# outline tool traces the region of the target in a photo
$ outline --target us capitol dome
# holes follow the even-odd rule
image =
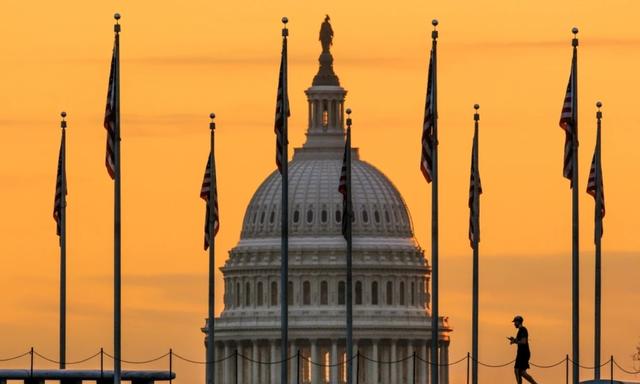
[[[301,354],[300,371],[296,372],[296,358],[289,360],[290,383],[345,383],[345,362],[346,316],[345,310],[346,244],[341,231],[342,197],[338,189],[345,140],[344,117],[346,92],[334,71],[330,45],[323,41],[323,51],[319,58],[320,66],[311,86],[305,91],[308,101],[308,126],[304,146],[295,149],[289,165],[289,355]],[[352,151],[353,251],[353,326],[354,350],[367,358],[354,365],[354,383],[356,374],[361,384],[412,383],[412,358],[397,364],[376,363],[375,361],[397,361],[414,353],[423,359],[430,360],[431,328],[429,284],[431,269],[415,239],[410,215],[400,192],[382,172],[359,157],[358,148]],[[237,353],[248,358],[238,358],[237,376],[234,358],[215,363],[215,383],[279,383],[280,365],[267,363],[280,361],[280,259],[281,177],[276,169],[258,187],[246,210],[239,242],[229,253],[229,258],[221,269],[224,277],[224,309],[214,323],[216,359]],[[450,328],[445,317],[440,320],[440,363],[447,363]],[[416,383],[429,383],[429,365],[416,360]],[[448,368],[440,367],[440,383],[448,383]],[[330,27],[327,16],[323,28]],[[319,366],[309,361],[327,365]]]

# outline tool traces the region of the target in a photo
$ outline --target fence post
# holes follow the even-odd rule
[[[467,363],[466,380],[466,384],[469,384],[470,380],[470,352],[468,352],[467,355]]]
[[[100,349],[100,367],[101,379],[103,378],[104,372],[104,352],[102,346]]]
[[[31,378],[33,376],[34,358],[34,349],[32,346],[30,349],[30,374]]]
[[[569,384],[569,358],[568,354],[566,354],[565,361],[566,380],[566,384]]]
[[[613,384],[614,380],[614,371],[613,367],[614,363],[613,355],[611,355],[610,360],[610,383]]]
[[[172,348],[170,348],[169,353],[169,374],[170,374],[169,378],[170,384],[172,384],[172,363],[173,357]]]
[[[300,367],[300,349],[297,350],[296,361],[296,384],[300,384],[300,378],[301,374]]]
[[[238,384],[238,351],[236,347],[234,355],[235,357],[235,374],[234,381],[235,379],[235,384]]]

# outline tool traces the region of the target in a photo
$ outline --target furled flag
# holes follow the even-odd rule
[[[65,197],[67,194],[66,172],[64,172],[65,163],[64,162],[66,147],[65,129],[62,133],[61,143],[59,152],[58,169],[57,168],[56,185],[54,204],[53,217],[56,222],[57,228],[57,235],[61,237],[62,231],[62,211],[66,205],[66,201]],[[63,191],[64,189],[64,196],[63,197]]]
[[[276,164],[281,174],[283,161],[287,161],[287,159],[282,160],[284,146],[288,146],[288,139],[285,134],[284,129],[285,121],[290,115],[288,96],[285,83],[286,79],[287,43],[286,38],[283,38],[283,42],[281,60],[278,85],[276,105],[274,130],[276,134]]]
[[[213,179],[212,178],[211,158],[209,155],[200,194],[201,198],[206,201],[205,233],[204,240],[204,249],[207,250],[210,244],[210,205],[209,201],[211,184],[213,180],[213,216],[214,230],[213,237],[218,233],[220,224],[219,220],[219,216],[215,170],[213,170]]]
[[[117,103],[116,99],[117,89],[117,78],[116,74],[118,57],[118,40],[117,35],[115,40],[110,70],[108,90],[106,108],[104,120],[104,126],[107,131],[106,162],[105,160],[107,171],[113,180],[115,177],[115,161],[116,129]]]
[[[474,247],[474,239],[476,231],[474,218],[477,216],[479,220],[479,212],[475,212],[476,207],[474,203],[479,198],[482,193],[482,189],[480,176],[476,161],[475,161],[478,155],[478,148],[477,131],[474,135],[471,164],[470,183],[468,206],[470,210],[469,229],[469,238],[472,249]],[[477,231],[478,236],[477,241],[480,242],[480,229],[478,226]],[[474,187],[477,183],[477,190],[478,194],[476,197],[475,193],[476,189]]]
[[[575,123],[573,105],[574,97],[573,93],[574,87],[574,77],[573,66],[572,68],[563,105],[559,124],[566,134],[564,152],[563,176],[571,181],[571,188],[573,188],[573,156],[574,152],[573,143],[573,138]]]
[[[596,158],[596,154],[600,155],[599,154],[601,146],[597,145],[592,161],[588,181],[587,188],[586,192],[592,196],[596,200],[598,191],[600,195],[600,213],[599,218],[596,210],[596,220],[600,220],[600,233],[594,233],[597,239],[602,237],[603,232],[602,219],[604,218],[606,210],[605,209],[605,204],[603,184],[603,179],[601,163],[597,164]],[[596,167],[598,167],[597,171],[598,177],[598,182],[596,185]]]
[[[422,139],[422,151],[420,168],[424,176],[429,184],[432,180],[432,176],[433,160],[432,156],[435,144],[436,146],[434,135],[435,113],[433,108],[434,96],[433,82],[434,78],[433,67],[433,52],[432,50],[429,64],[426,97],[423,126]]]
[[[350,139],[350,128],[348,128],[346,141],[345,142],[345,146],[343,160],[339,182],[339,186],[338,190],[343,196],[342,225],[342,233],[346,240],[347,239],[349,230],[349,224],[352,219],[352,213],[350,201],[351,187],[348,182],[347,171],[348,173],[351,164],[350,159],[351,142]]]

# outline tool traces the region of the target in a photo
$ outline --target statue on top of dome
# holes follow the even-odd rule
[[[330,18],[328,14],[327,14],[321,26],[319,38],[322,44],[323,52],[328,52],[332,43],[334,33],[330,23],[329,24]]]

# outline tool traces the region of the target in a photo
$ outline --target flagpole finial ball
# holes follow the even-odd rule
[[[434,27],[436,27],[438,24],[439,23],[437,19],[433,19],[432,22],[431,22]]]
[[[66,118],[67,114],[64,110],[63,112],[60,113],[62,114],[60,114],[63,119]]]
[[[352,112],[353,111],[349,108],[347,108],[346,112],[349,116]]]
[[[578,34],[579,30],[577,27],[573,27],[572,29],[572,33],[574,34]]]
[[[286,17],[282,17],[281,21],[283,22],[281,23],[287,24],[288,22],[288,18]]]
[[[209,116],[212,120],[215,119],[216,116],[215,113],[212,112],[212,114],[211,112]]]
[[[473,106],[475,110],[478,110],[480,108],[479,104],[474,104],[474,106]]]
[[[114,15],[114,19],[117,20],[118,20],[122,17],[121,16],[119,13],[115,13]]]
[[[601,108],[602,107],[602,103],[601,101],[597,101],[596,104],[597,108]]]

